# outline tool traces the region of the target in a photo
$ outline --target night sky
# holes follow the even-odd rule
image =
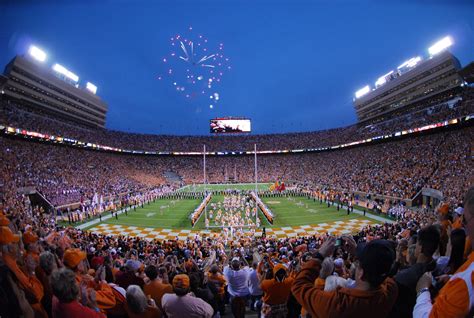
[[[251,118],[253,133],[271,133],[318,130],[349,125],[356,122],[352,99],[356,90],[368,84],[373,85],[377,78],[400,65],[405,60],[418,55],[426,56],[428,47],[446,35],[451,35],[455,42],[451,50],[459,59],[463,66],[474,60],[474,1],[233,1],[229,0],[211,1],[18,1],[0,1],[0,66],[4,66],[17,54],[24,54],[32,43],[47,51],[48,57],[47,64],[60,63],[78,75],[82,85],[88,80],[98,86],[98,93],[109,105],[107,128],[133,132],[164,134],[208,134],[209,119],[218,116],[242,116]],[[214,43],[223,43],[232,68],[222,79],[216,90],[221,98],[212,110],[207,100],[189,98],[177,93],[172,84],[158,78],[163,68],[162,58],[171,52],[170,37],[186,32],[191,27]]]

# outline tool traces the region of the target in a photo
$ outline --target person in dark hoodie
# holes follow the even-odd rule
[[[400,271],[394,278],[397,284],[399,291],[395,305],[392,310],[390,317],[408,317],[412,317],[413,309],[416,302],[416,285],[419,279],[425,272],[433,270],[436,264],[432,257],[434,253],[437,249],[440,241],[440,231],[436,226],[432,225],[421,229],[418,233],[418,238],[415,250],[415,255],[417,260],[415,264],[407,268]]]

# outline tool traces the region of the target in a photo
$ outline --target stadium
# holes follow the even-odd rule
[[[341,69],[331,64],[323,78],[336,78],[339,83],[321,93],[312,81],[304,92],[281,86],[252,88],[252,79],[231,85],[250,58],[244,54],[230,54],[240,46],[220,42],[212,49],[213,38],[242,39],[231,25],[217,31],[202,21],[196,25],[210,34],[209,38],[186,24],[181,34],[165,29],[166,37],[155,49],[164,56],[143,66],[136,61],[149,59],[136,50],[110,51],[110,64],[100,51],[79,57],[92,65],[59,62],[78,59],[65,53],[60,39],[77,35],[93,51],[95,35],[89,40],[73,30],[55,40],[33,29],[6,16],[8,39],[4,45],[4,72],[0,76],[0,142],[1,148],[0,219],[1,317],[224,317],[473,317],[474,254],[472,245],[474,209],[474,65],[468,29],[449,36],[449,26],[432,41],[416,36],[416,43],[427,43],[422,49],[410,48],[411,57],[399,64],[390,63],[404,59],[408,53],[395,49],[387,56],[378,56],[374,65],[388,65],[392,69],[376,79],[341,60]],[[249,106],[239,107],[242,87],[275,105],[257,107],[248,99]],[[374,82],[351,92],[342,91],[344,76],[357,83]],[[311,109],[297,101],[289,107],[283,97],[294,98],[308,93]],[[298,20],[281,5],[269,9],[275,16]],[[5,13],[25,14],[26,7],[4,4]],[[124,77],[117,76],[115,55],[123,56]],[[460,14],[459,21],[470,20],[454,4],[444,9]],[[271,67],[272,86],[285,80]],[[348,63],[357,64],[357,55],[372,55],[354,49]],[[93,7],[102,13],[119,9],[100,4]],[[181,6],[149,4],[149,11]],[[156,110],[139,102],[161,101]],[[148,69],[156,66],[156,73],[143,81]],[[114,86],[100,93],[108,78]],[[342,108],[329,107],[339,101],[348,104]],[[67,17],[75,10],[60,6]],[[139,84],[126,87],[129,76]],[[51,9],[47,5],[38,7],[39,13]],[[154,131],[143,128],[152,120]],[[315,107],[313,99],[328,104]],[[86,78],[101,78],[101,85]],[[289,75],[297,71],[281,67]],[[88,7],[79,5],[77,15]],[[382,44],[373,38],[373,48]],[[385,71],[369,65],[378,74]],[[321,7],[308,5],[308,11]],[[81,76],[81,67],[89,71]]]

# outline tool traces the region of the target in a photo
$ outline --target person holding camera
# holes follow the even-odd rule
[[[393,279],[388,277],[390,270],[395,259],[395,252],[390,242],[383,240],[374,240],[366,244],[357,246],[353,238],[349,236],[343,236],[344,244],[350,254],[357,257],[355,275],[355,285],[351,288],[339,287],[333,291],[325,291],[315,286],[314,281],[320,274],[322,259],[333,254],[336,242],[336,237],[330,237],[323,243],[313,259],[306,262],[294,281],[292,289],[293,294],[297,300],[312,317],[387,317],[394,303],[398,293],[397,285]]]
[[[228,283],[228,292],[230,296],[230,300],[232,312],[235,318],[241,318],[245,316],[245,312],[246,302],[249,295],[250,294],[248,285],[249,277],[249,269],[247,261],[242,257],[238,256],[234,256],[231,261],[230,264],[224,267],[224,274],[225,278]]]

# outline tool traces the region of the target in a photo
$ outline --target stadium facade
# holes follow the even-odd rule
[[[441,53],[424,60],[420,58],[412,59],[412,65],[402,65],[394,71],[392,71],[379,78],[375,84],[375,88],[369,91],[364,95],[354,99],[354,106],[359,122],[362,123],[367,122],[381,116],[385,116],[392,112],[406,108],[415,103],[427,99],[454,89],[463,85],[464,81],[459,72],[461,68],[460,61],[447,50]]]
[[[24,56],[16,56],[5,68],[4,75],[7,79],[2,88],[5,97],[29,106],[37,112],[44,113],[83,125],[91,127],[105,127],[108,105],[98,96],[86,89],[80,88],[77,82],[49,68],[45,65],[39,63],[34,60]]]

